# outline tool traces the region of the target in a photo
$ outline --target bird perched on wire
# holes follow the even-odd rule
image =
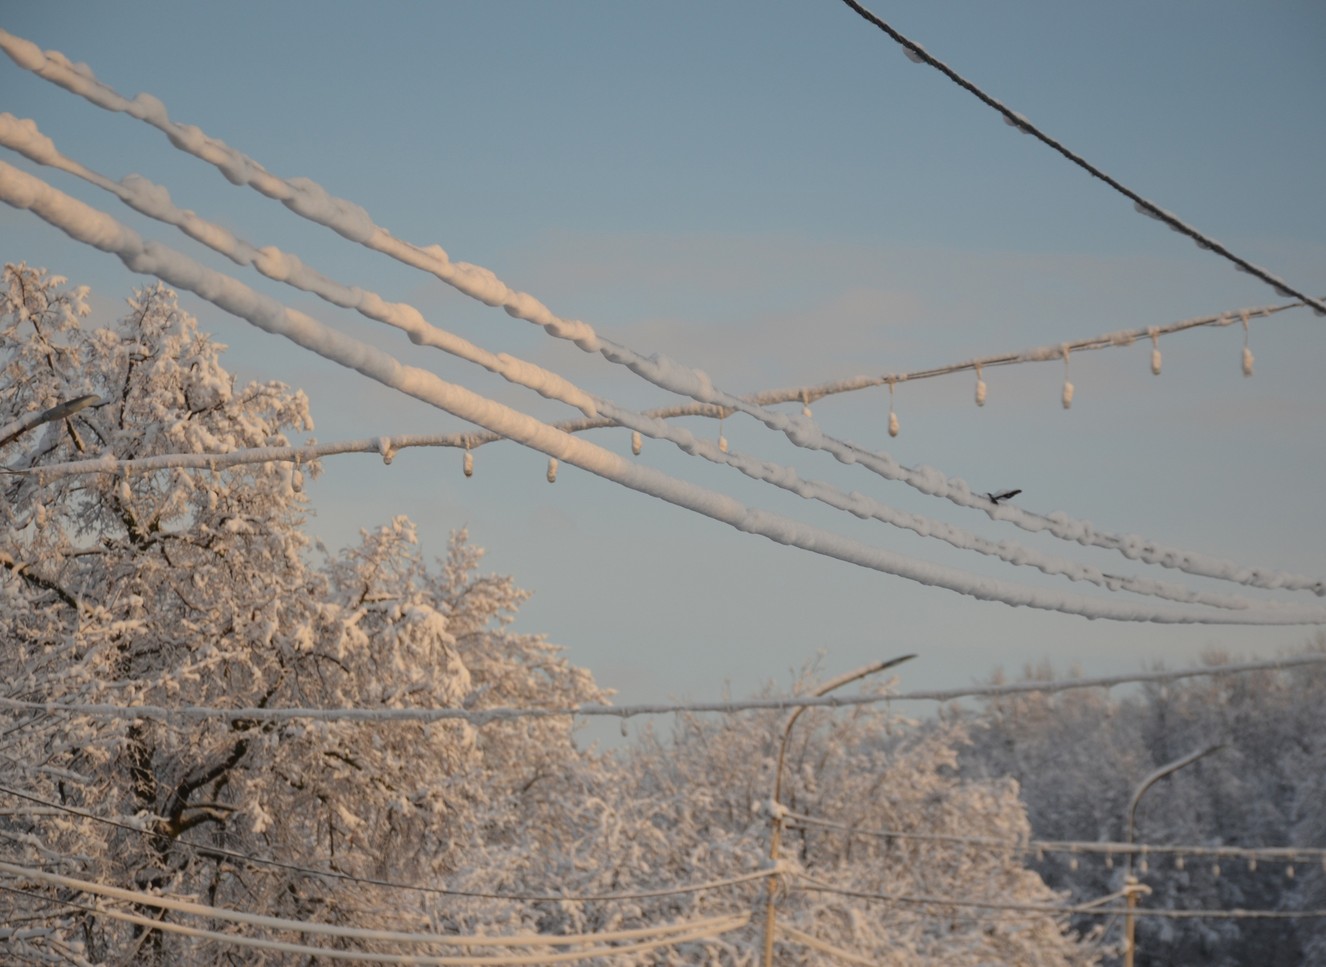
[[[985,495],[991,502],[997,505],[1004,501],[1012,498],[1021,493],[1022,489],[1012,489],[998,493],[988,492]]]

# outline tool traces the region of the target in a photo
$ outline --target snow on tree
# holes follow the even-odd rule
[[[319,568],[309,564],[302,477],[318,468],[269,461],[204,472],[182,468],[41,479],[43,464],[109,454],[118,458],[287,445],[290,433],[312,429],[305,396],[273,381],[239,386],[220,364],[220,350],[160,284],[140,290],[115,327],[83,329],[87,293],[23,265],[6,267],[0,315],[0,426],[73,397],[96,393],[102,403],[13,439],[0,453],[6,469],[34,471],[0,481],[0,694],[23,701],[120,705],[440,707],[508,702],[567,704],[604,698],[587,673],[570,667],[552,646],[506,627],[523,594],[507,579],[474,576],[479,553],[458,537],[440,573],[426,568],[413,550],[409,523],[399,518]],[[422,879],[450,868],[500,802],[504,819],[559,760],[574,755],[569,723],[552,721],[482,739],[464,724],[375,726],[356,722],[154,721],[7,711],[0,741],[0,774],[15,788],[152,833],[98,824],[52,809],[17,808],[0,818],[0,837],[22,862],[112,885],[200,898],[209,903],[311,920],[400,927],[421,917],[372,886],[233,861],[207,846],[350,875]],[[15,955],[94,962],[129,959],[178,963],[224,962],[234,952],[5,892],[0,897],[0,920],[37,924]]]
[[[479,573],[482,552],[457,532],[443,561],[425,561],[413,525],[402,516],[361,532],[359,544],[319,557],[306,534],[304,478],[319,468],[269,460],[205,470],[175,468],[43,477],[41,468],[74,458],[139,457],[283,445],[312,426],[305,396],[277,382],[236,384],[214,344],[160,284],[137,292],[117,325],[85,329],[86,291],[23,265],[6,267],[0,314],[0,426],[34,423],[0,448],[0,524],[0,697],[49,707],[7,706],[0,715],[0,785],[53,805],[6,797],[0,838],[8,861],[97,883],[313,923],[437,932],[595,932],[763,910],[774,773],[783,714],[680,718],[667,739],[650,733],[613,756],[577,748],[569,716],[525,717],[490,722],[232,717],[120,717],[51,709],[48,704],[228,708],[567,708],[606,701],[607,693],[540,636],[516,633],[511,622],[526,596],[510,578]],[[814,818],[894,835],[879,837],[793,824],[785,832],[778,900],[779,935],[778,964],[821,962],[806,937],[882,964],[1092,964],[1093,949],[1042,908],[1062,900],[1013,851],[970,848],[925,836],[981,836],[1025,842],[1031,829],[1013,782],[958,777],[958,728],[922,731],[880,707],[807,712],[794,732],[781,806]],[[7,956],[31,962],[233,964],[237,948],[99,917],[100,899],[30,880],[0,880],[0,931]],[[757,964],[762,943],[758,914],[741,930],[657,952],[615,955],[612,963]],[[54,405],[95,395],[98,403],[37,423]],[[498,898],[643,892],[650,895],[596,900]],[[718,889],[667,893],[675,885],[745,877]],[[250,927],[210,918],[202,926],[234,934]],[[136,912],[159,921],[180,916],[142,903]]]
[[[958,729],[926,733],[882,707],[858,707],[849,712],[810,710],[795,727],[785,769],[783,808],[857,829],[919,835],[877,838],[825,828],[788,828],[780,855],[787,868],[779,893],[777,922],[874,963],[890,965],[971,965],[1011,963],[1041,966],[1095,963],[1091,947],[1066,928],[1064,917],[998,908],[1001,904],[1045,907],[1063,899],[1026,868],[1018,851],[971,848],[923,837],[947,835],[1025,841],[1031,833],[1014,782],[960,780],[956,774]],[[765,711],[718,719],[682,715],[666,739],[649,730],[622,755],[567,777],[557,817],[529,828],[525,840],[487,850],[484,860],[452,884],[522,893],[592,895],[644,892],[674,885],[721,880],[769,868],[771,794],[785,713]],[[552,931],[617,929],[676,919],[763,910],[765,880],[759,879],[711,890],[634,899],[585,902],[553,901],[502,910],[497,920],[491,905],[472,904],[454,926],[468,931],[484,925]],[[614,958],[613,964],[759,964],[762,956],[762,924],[757,919],[738,933],[679,946],[670,955]],[[781,965],[831,963],[822,953],[780,934],[774,961]],[[902,897],[880,900],[811,889],[817,883],[854,893]],[[996,909],[928,902],[936,898],[995,904]]]
[[[962,753],[962,772],[970,777],[1010,776],[1018,780],[1037,839],[1123,841],[1126,808],[1137,784],[1156,768],[1217,742],[1223,747],[1147,789],[1135,815],[1137,843],[1244,848],[1322,847],[1326,834],[1326,673],[1318,664],[1147,685],[1136,692],[1114,695],[1095,690],[1028,694],[991,700],[980,714],[966,713],[973,741]],[[1285,863],[1218,860],[1156,854],[1138,875],[1152,892],[1141,901],[1144,907],[1171,909],[1321,910],[1326,907],[1326,880],[1320,862],[1299,863],[1291,879]],[[1320,918],[1244,920],[1205,917],[1185,920],[1138,919],[1137,964],[1200,963],[1231,967],[1246,963],[1314,963],[1326,952],[1326,931]],[[1125,864],[1106,865],[1098,858],[1048,854],[1037,867],[1055,888],[1071,889],[1075,900],[1086,900],[1121,888]],[[1232,661],[1228,654],[1212,652],[1204,659],[1215,669]],[[1027,669],[1027,680],[1050,680],[1052,668]],[[1326,649],[1321,637],[1309,649]]]

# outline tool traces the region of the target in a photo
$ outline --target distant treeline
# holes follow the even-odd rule
[[[1035,839],[1055,841],[1125,841],[1127,808],[1138,784],[1160,767],[1218,742],[1223,747],[1157,782],[1138,801],[1134,842],[1169,846],[1320,849],[1326,846],[1326,665],[1304,665],[1288,669],[1187,679],[1167,684],[1152,683],[1126,693],[1098,689],[1026,694],[991,700],[979,710],[948,708],[945,718],[967,724],[971,742],[959,755],[963,778],[1011,777],[1019,783]],[[1162,852],[1137,862],[1137,876],[1151,890],[1139,907],[1184,910],[1234,909],[1288,911],[1326,909],[1326,875],[1321,858],[1294,863]],[[1292,919],[1138,918],[1137,965],[1273,965],[1326,964],[1326,917]],[[1121,889],[1125,862],[1087,853],[1047,852],[1034,865],[1052,888],[1070,891],[1073,902],[1087,901]],[[1053,669],[1043,666],[1024,671],[1025,680],[1053,679]],[[1218,652],[1205,657],[1211,665],[1231,664],[1233,657]],[[1326,652],[1326,636],[1321,636],[1304,651]],[[1116,923],[1104,939],[1118,941],[1121,929]],[[1081,928],[1100,918],[1082,918]]]

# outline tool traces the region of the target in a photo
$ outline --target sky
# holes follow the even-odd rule
[[[403,4],[5,3],[0,28],[82,63],[126,98],[141,92],[285,178],[307,178],[363,208],[396,238],[440,247],[644,357],[657,352],[733,395],[911,370],[1286,301],[1264,284],[1170,230],[922,64],[839,2]],[[516,626],[558,642],[623,703],[742,696],[818,657],[825,677],[903,652],[902,688],[960,687],[1035,662],[1097,675],[1193,663],[1206,648],[1266,657],[1310,640],[1313,627],[1118,622],[991,602],[769,541],[566,464],[549,485],[546,456],[509,441],[476,449],[469,479],[454,448],[331,457],[311,489],[314,534],[333,549],[402,512],[417,523],[426,554],[442,555],[455,528],[488,551],[484,564],[533,592]],[[1253,376],[1242,375],[1242,324],[1161,336],[1162,374],[1151,374],[1151,341],[1045,362],[985,369],[986,405],[977,408],[971,371],[894,386],[898,436],[888,435],[890,394],[880,387],[814,401],[813,422],[824,433],[967,482],[973,491],[1021,488],[1016,505],[1249,565],[1326,576],[1323,508],[1326,320],[1303,308],[1249,321]],[[1041,2],[875,5],[874,11],[931,53],[1120,182],[1303,291],[1326,294],[1326,194],[1321,188],[1324,9],[1311,2],[1175,2],[1084,5]],[[431,324],[558,373],[597,396],[638,411],[678,399],[628,371],[305,220],[171,145],[158,131],[70,94],[0,57],[0,110],[35,122],[64,154],[116,181],[133,172],[167,187],[173,201],[256,245],[275,245],[339,281],[415,306]],[[229,349],[223,361],[243,379],[280,379],[309,393],[319,441],[466,430],[468,424],[182,293],[183,304]],[[849,541],[972,576],[1127,601],[1149,600],[1065,582],[776,492],[653,439],[633,458],[626,429],[585,433],[585,440],[661,473]],[[897,509],[1098,567],[1220,592],[1262,594],[1036,535],[790,444],[746,415],[677,421],[677,427]],[[4,150],[0,159],[382,352],[543,420],[568,419],[575,411],[218,257],[80,181]],[[43,266],[93,290],[94,320],[111,321],[143,277],[26,212],[0,205],[0,259]],[[1275,598],[1311,606],[1320,599],[1282,590]]]

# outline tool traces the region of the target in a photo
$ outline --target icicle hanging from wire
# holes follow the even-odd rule
[[[469,478],[473,476],[474,470],[474,462],[473,455],[467,443],[463,458],[463,472],[465,477]]]
[[[1065,410],[1071,408],[1074,392],[1074,387],[1072,383],[1069,379],[1069,368],[1070,350],[1067,344],[1062,346],[1062,354],[1065,366],[1065,376],[1062,393],[1062,405]]]
[[[641,453],[642,447],[642,438],[639,431],[633,431],[631,437],[631,450],[632,454],[637,456]]]
[[[1253,369],[1254,357],[1249,347],[1249,314],[1247,310],[1243,310],[1240,315],[1244,332],[1244,342],[1242,352],[1242,372],[1245,377],[1250,377],[1253,373]]]
[[[978,407],[982,407],[985,405],[987,392],[986,384],[983,378],[981,365],[977,364],[975,368],[976,375],[975,396],[975,402]]]
[[[896,438],[900,431],[900,424],[894,408],[894,380],[888,380],[889,403],[888,426],[888,432],[890,436]]]
[[[728,453],[728,442],[723,432],[723,420],[720,416],[717,442],[720,452],[724,453]]]
[[[1154,375],[1160,375],[1161,371],[1162,361],[1161,352],[1158,346],[1158,327],[1152,327],[1149,331],[1153,347],[1151,355],[1151,370]]]
[[[812,417],[812,411],[810,406],[807,392],[804,389],[801,394],[801,399],[803,406],[802,411],[802,415],[808,418]]]
[[[550,457],[546,476],[549,483],[555,483],[557,478],[558,466],[558,460]]]

